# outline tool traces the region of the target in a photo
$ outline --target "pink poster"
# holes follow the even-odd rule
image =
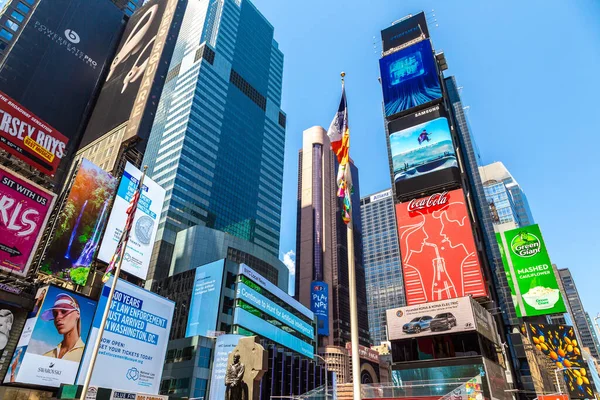
[[[0,166],[0,269],[21,276],[27,275],[33,256],[50,214],[55,200],[55,195],[47,190],[15,174]]]

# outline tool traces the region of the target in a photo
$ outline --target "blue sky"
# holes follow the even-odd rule
[[[381,49],[379,32],[398,18],[424,9],[430,20],[437,19],[438,28],[429,23],[434,47],[445,52],[450,74],[455,75],[463,89],[461,93],[483,162],[502,161],[526,191],[536,222],[540,224],[553,262],[572,271],[587,311],[593,316],[600,312],[600,298],[597,294],[600,262],[596,254],[600,241],[596,226],[600,225],[600,209],[595,203],[600,197],[598,151],[600,144],[600,73],[600,3],[596,0],[502,0],[418,1],[414,0],[328,1],[252,0],[275,28],[275,36],[285,56],[284,71],[283,109],[287,112],[287,128],[281,246],[282,254],[295,249],[295,226],[297,179],[297,153],[301,146],[302,131],[314,125],[328,126],[339,104],[340,87],[339,72],[345,70],[351,129],[351,154],[360,170],[361,196],[390,187],[381,105],[382,96],[378,78],[378,61]]]

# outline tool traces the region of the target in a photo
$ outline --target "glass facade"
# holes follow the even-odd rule
[[[505,223],[512,222],[519,226],[523,226],[520,221],[518,216],[512,196],[503,183],[494,183],[484,186],[484,192],[492,213],[492,220],[496,223]]]
[[[366,283],[369,329],[372,342],[377,345],[388,339],[385,331],[386,321],[386,310],[403,306],[406,304],[405,300],[400,252],[399,248],[393,197],[390,189],[361,199],[361,216],[363,231],[363,243],[365,278]]]
[[[277,256],[279,248],[279,240],[285,131],[285,114],[280,110],[283,66],[283,55],[273,38],[274,28],[248,0],[203,0],[188,3],[148,143],[143,163],[149,166],[147,174],[167,190],[165,204],[159,226],[155,256],[151,264],[149,277],[164,277],[167,272],[177,232],[195,225],[205,225],[251,242]]]

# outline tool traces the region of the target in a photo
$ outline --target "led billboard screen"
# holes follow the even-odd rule
[[[93,317],[96,310],[96,302],[87,298],[58,287],[49,286],[39,289],[36,295],[36,302],[37,308],[32,312],[27,320],[5,377],[4,383],[12,382],[54,387],[59,387],[61,383],[70,384],[74,382],[88,338]]]
[[[461,188],[449,192],[437,193],[425,198],[414,199],[409,202],[397,204],[396,209],[407,305],[413,305],[471,295],[475,298],[487,297],[487,291],[476,249],[467,205]]]
[[[122,265],[122,270],[144,280],[146,279],[151,256],[158,227],[158,223],[165,198],[165,190],[146,175],[144,179],[142,193],[136,210],[129,240]],[[115,252],[125,226],[127,215],[126,211],[134,194],[137,189],[139,180],[143,173],[127,161],[115,198],[100,249],[98,253],[98,259],[108,263]]]
[[[68,138],[34,115],[14,100],[0,91],[0,147],[15,156],[48,175],[53,175],[58,167],[62,158],[65,154]]]
[[[311,309],[317,317],[317,330],[318,334],[328,336],[329,334],[329,292],[328,283],[321,281],[313,281],[311,284]]]
[[[223,259],[196,268],[195,277],[190,306],[186,331],[186,337],[197,336],[209,336],[209,331],[215,331],[220,307],[221,291],[225,264],[225,260]]]
[[[95,255],[109,212],[109,205],[115,192],[117,180],[109,174],[84,158],[80,164],[59,216],[53,232],[46,248],[40,271],[79,285],[85,285],[90,270],[90,266]]]
[[[458,163],[447,117],[442,106],[438,105],[388,123],[390,153],[392,158],[394,182],[397,196],[403,196],[457,180],[458,174]],[[450,168],[455,169],[454,173],[448,172]]]
[[[174,309],[176,303],[122,280],[118,280],[115,294],[110,306],[110,310],[100,349],[96,361],[90,384],[101,387],[117,387],[122,390],[128,390],[141,393],[158,394]],[[94,343],[98,333],[103,313],[107,305],[112,278],[104,285],[92,326],[89,343]],[[92,346],[89,346],[84,356],[77,380],[78,384],[83,384],[91,357]]]
[[[435,101],[439,101],[442,97],[442,91],[432,47],[430,40],[424,40],[411,46],[388,55],[380,59],[380,70],[386,118],[394,117],[411,109]]]
[[[422,12],[415,15],[395,23],[391,26],[381,31],[381,35],[383,44],[383,51],[386,52],[391,49],[405,44],[416,39],[422,38],[426,39],[429,38],[429,33],[424,12]]]
[[[239,340],[245,336],[226,334],[225,335],[221,335],[216,339],[210,383],[209,400],[221,400],[226,398],[225,389],[225,377],[227,369],[229,355],[235,348],[238,344]]]
[[[511,290],[511,294],[519,317],[564,313],[566,309],[564,301],[538,224],[511,230],[497,235],[498,244],[502,254],[505,269]]]
[[[558,372],[563,375],[569,392],[570,398],[594,398],[594,389],[590,373],[586,370],[587,364],[583,359],[581,354],[582,352],[577,341],[575,332],[573,326],[555,325],[528,324],[534,345],[540,351],[550,359],[555,364],[556,368],[563,371]]]
[[[40,187],[29,181],[19,177],[0,166],[0,269],[20,276],[26,276],[41,236],[51,212],[56,196],[47,190]]]

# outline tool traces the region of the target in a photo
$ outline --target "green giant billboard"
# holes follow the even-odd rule
[[[566,312],[564,301],[538,225],[536,224],[496,234],[497,239],[501,253],[503,263],[516,312],[519,317],[553,314]]]

